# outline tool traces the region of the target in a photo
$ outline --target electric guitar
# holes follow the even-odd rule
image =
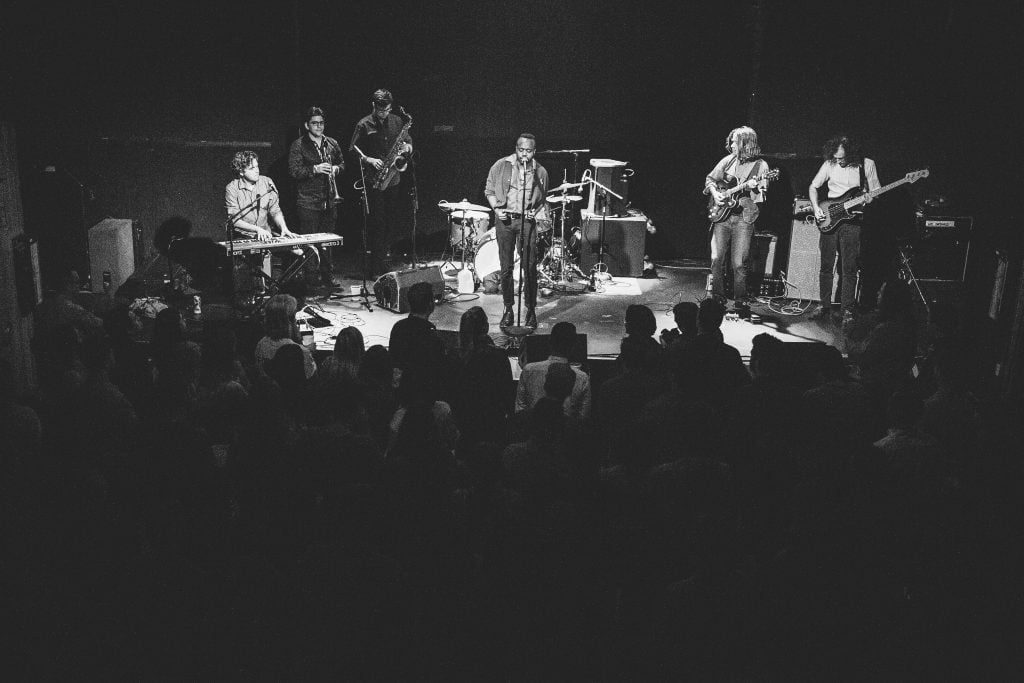
[[[742,191],[751,189],[763,180],[775,179],[779,174],[779,169],[772,169],[760,175],[733,186],[736,181],[734,178],[730,183],[717,182],[717,188],[725,194],[720,202],[716,201],[713,196],[709,196],[708,209],[708,216],[712,226],[725,219],[736,206],[740,199],[734,195]]]
[[[872,199],[900,185],[916,182],[918,179],[928,177],[930,172],[927,168],[909,173],[903,178],[869,192],[861,194],[861,188],[853,188],[836,199],[827,199],[819,203],[819,207],[825,214],[824,218],[816,220],[819,231],[826,234],[835,231],[843,222],[853,219],[862,215],[863,211],[851,211],[865,202],[866,199]]]

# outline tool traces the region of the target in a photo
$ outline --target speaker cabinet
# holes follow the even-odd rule
[[[91,282],[91,289],[93,293],[115,292],[134,272],[133,220],[107,218],[94,225],[89,231],[89,255]]]
[[[427,282],[431,284],[435,301],[441,300],[444,292],[444,281],[439,265],[430,267],[385,273],[378,278],[373,285],[373,289],[378,305],[398,313],[408,313],[410,309],[408,297],[408,291],[415,284],[422,282]]]
[[[647,220],[646,215],[640,214],[635,216],[619,217],[609,217],[604,220],[604,262],[608,267],[609,274],[615,277],[641,277],[643,272],[643,260],[645,252]],[[582,241],[580,249],[581,269],[587,274],[600,257],[599,252],[602,235],[602,217],[584,210],[581,214],[582,222]]]
[[[808,199],[795,199],[785,281],[789,284],[788,296],[805,300],[820,301],[819,286],[820,259],[819,240],[820,232],[811,215],[812,208]],[[839,281],[839,277],[834,277],[832,296],[834,302]]]
[[[587,211],[601,215],[607,205],[609,216],[626,216],[628,203],[628,180],[633,174],[633,170],[627,168],[627,162],[608,159],[591,159],[590,164],[593,169],[594,180],[622,197],[621,199],[605,192],[601,188],[592,185],[588,200]]]
[[[973,223],[973,217],[946,217],[930,216],[918,218],[915,238],[909,249],[909,261],[914,277],[919,280],[952,281],[962,282],[965,278]]]

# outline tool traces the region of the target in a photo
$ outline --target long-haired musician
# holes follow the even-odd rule
[[[726,197],[723,192],[728,186],[749,183],[753,187],[747,187],[736,195],[738,199],[737,205],[725,219],[715,223],[713,234],[714,246],[712,262],[712,292],[715,297],[723,301],[727,298],[724,286],[725,267],[726,259],[731,257],[734,307],[742,311],[747,307],[747,279],[750,249],[755,223],[759,215],[759,205],[765,200],[768,182],[764,176],[768,171],[767,163],[762,159],[757,134],[751,127],[744,126],[732,129],[726,139],[726,149],[730,152],[719,161],[707,176],[705,182],[704,194],[710,194],[718,204]]]
[[[872,159],[864,157],[855,141],[847,135],[837,135],[826,142],[822,150],[824,161],[810,184],[808,195],[818,221],[825,219],[825,212],[819,204],[818,188],[827,183],[827,199],[835,199],[855,188],[868,192],[879,189],[880,184],[875,163]],[[819,288],[821,307],[812,317],[826,322],[830,319],[833,276],[837,253],[839,254],[841,271],[841,300],[843,320],[850,318],[854,315],[856,284],[861,248],[861,222],[855,219],[846,221],[833,231],[821,234],[819,238],[820,259]],[[865,197],[865,203],[871,202],[870,197]]]
[[[289,174],[296,180],[296,210],[299,223],[299,233],[336,233],[338,214],[336,197],[341,197],[338,193],[337,176],[345,167],[340,145],[336,139],[324,134],[326,122],[324,112],[320,107],[313,106],[305,111],[303,126],[306,132],[291,144],[288,159]],[[333,271],[330,247],[321,249],[319,268],[320,283],[325,286],[333,287]]]

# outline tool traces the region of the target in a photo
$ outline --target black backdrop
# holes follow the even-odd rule
[[[660,229],[648,246],[654,257],[707,255],[701,178],[722,154],[727,131],[747,122],[759,130],[763,148],[782,169],[784,182],[773,190],[763,227],[784,231],[792,194],[805,192],[822,140],[840,128],[859,136],[887,182],[925,165],[933,177],[914,186],[907,196],[946,195],[959,213],[978,215],[977,228],[993,235],[1012,230],[1012,204],[990,200],[1011,193],[1021,179],[1013,103],[1020,92],[1011,66],[1019,63],[1020,6],[977,9],[955,2],[864,2],[836,9],[819,2],[738,2],[722,7],[612,2],[405,2],[343,3],[317,0],[266,5],[216,2],[144,4],[109,2],[73,11],[43,2],[13,4],[3,25],[4,113],[16,124],[26,189],[48,164],[71,181],[68,196],[25,197],[28,223],[50,220],[32,208],[52,201],[75,205],[63,213],[89,225],[106,214],[140,220],[148,243],[158,222],[177,213],[192,220],[199,235],[219,236],[224,185],[232,176],[228,161],[235,150],[255,146],[271,175],[286,185],[283,159],[304,107],[316,102],[328,111],[328,133],[347,143],[354,121],[368,111],[371,90],[386,85],[416,118],[413,131],[420,153],[420,227],[427,232],[441,228],[437,200],[479,199],[487,166],[511,150],[515,134],[526,129],[538,135],[540,148],[590,147],[590,156],[622,159],[636,170],[629,197]],[[343,230],[350,239],[358,233],[358,205],[349,189]],[[557,180],[568,160],[544,160]],[[85,230],[71,223],[55,230]]]

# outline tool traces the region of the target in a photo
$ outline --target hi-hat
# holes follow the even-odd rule
[[[553,203],[567,203],[572,202],[579,201],[583,198],[578,195],[567,195],[563,196],[551,196],[547,197],[547,201]]]
[[[442,201],[438,203],[439,208],[449,211],[457,210],[478,211],[489,212],[490,208],[468,202],[465,199],[456,203]]]
[[[450,217],[458,221],[466,220],[489,219],[489,213],[485,211],[465,210],[455,210],[450,213]]]

